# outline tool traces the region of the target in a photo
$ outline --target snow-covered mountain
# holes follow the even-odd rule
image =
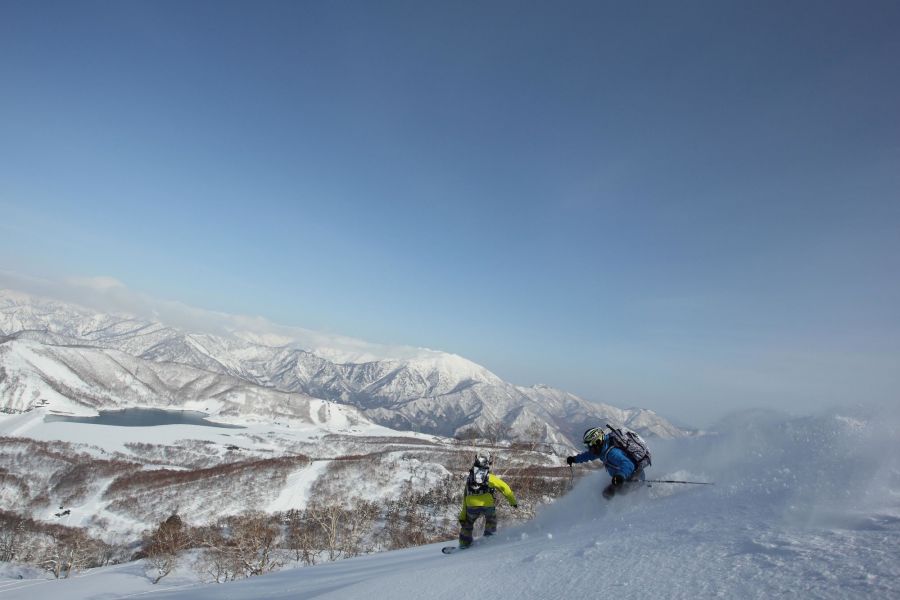
[[[101,313],[71,304],[0,290],[0,414],[0,461],[0,509],[52,524],[65,505],[68,523],[115,543],[128,543],[141,531],[175,512],[192,525],[253,510],[275,513],[303,507],[318,497],[351,505],[410,496],[409,488],[444,500],[431,508],[434,528],[455,523],[456,474],[465,470],[475,449],[494,451],[505,475],[537,504],[549,501],[561,492],[560,481],[570,476],[561,459],[586,425],[609,421],[628,424],[650,416],[642,432],[668,437],[684,434],[651,413],[592,404],[565,392],[544,387],[524,388],[505,382],[484,368],[458,356],[424,349],[390,348],[319,335],[240,328],[241,319],[224,320],[233,327],[193,332],[128,315]],[[471,434],[477,441],[458,441],[434,434]],[[204,412],[212,421],[195,422],[197,415],[175,413],[180,410]],[[137,419],[137,427],[110,419]],[[107,411],[133,408],[117,417]],[[528,443],[510,447],[511,437]],[[151,409],[165,409],[164,417]]]
[[[183,364],[148,361],[117,350],[99,347],[44,344],[24,336],[0,342],[0,398],[6,411],[23,412],[37,405],[47,406],[55,411],[75,415],[92,415],[99,409],[113,410],[137,406],[143,407],[201,411],[221,419],[243,422],[249,419],[270,422],[286,420],[307,424],[335,424],[350,427],[369,422],[354,407],[315,398],[302,393],[286,392],[249,383],[239,378]]]
[[[645,435],[670,438],[687,434],[650,410],[625,409],[589,402],[574,395],[545,386],[523,387],[504,381],[485,368],[456,355],[424,349],[396,349],[344,339],[335,340],[282,328],[269,335],[241,327],[240,319],[233,319],[226,331],[212,333],[184,330],[127,315],[99,313],[82,307],[9,290],[0,290],[0,405],[18,411],[44,397],[62,395],[84,407],[149,406],[186,406],[224,397],[228,414],[265,417],[276,411],[304,410],[296,407],[313,397],[357,407],[366,418],[388,427],[447,436],[462,434],[507,434],[514,437],[564,443],[575,442],[586,427],[607,421],[627,426]],[[80,393],[67,396],[59,391],[60,382],[54,373],[74,374],[84,384],[67,388]],[[20,375],[25,363],[33,377]],[[40,355],[45,361],[28,361]]]

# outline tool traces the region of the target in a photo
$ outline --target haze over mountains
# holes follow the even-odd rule
[[[504,381],[485,368],[456,355],[425,349],[396,349],[339,338],[285,335],[286,329],[273,336],[238,327],[218,334],[182,329],[124,314],[104,314],[76,305],[9,290],[0,290],[0,406],[9,411],[23,411],[43,401],[72,413],[133,406],[200,409],[230,419],[307,418],[316,400],[357,409],[356,416],[390,428],[447,436],[505,437],[567,444],[576,442],[585,427],[608,421],[623,425],[649,436],[672,438],[688,434],[651,411],[592,403],[567,392],[545,386],[523,387]]]

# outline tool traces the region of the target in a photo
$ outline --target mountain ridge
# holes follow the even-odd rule
[[[606,420],[650,436],[670,438],[689,434],[648,409],[621,409],[608,404],[592,403],[573,394],[544,385],[520,386],[504,381],[489,370],[458,355],[425,349],[404,349],[407,358],[397,358],[389,352],[379,360],[359,362],[336,362],[325,356],[338,356],[341,352],[322,346],[306,348],[298,347],[303,340],[280,337],[281,346],[268,346],[250,341],[261,336],[239,330],[221,334],[184,330],[130,315],[101,313],[85,307],[10,290],[0,290],[0,336],[54,346],[83,346],[115,350],[139,360],[161,365],[184,365],[228,377],[264,389],[307,396],[353,406],[368,419],[384,426],[444,436],[504,434],[510,437],[578,445],[581,430]],[[379,346],[361,342],[357,345],[370,353]],[[102,387],[113,385],[99,377],[96,382]],[[347,346],[347,338],[341,338],[340,344]]]

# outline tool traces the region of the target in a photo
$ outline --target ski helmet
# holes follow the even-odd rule
[[[584,445],[589,447],[596,444],[602,444],[605,438],[605,435],[601,427],[597,427],[586,430],[583,436]]]
[[[491,463],[490,456],[480,453],[476,455],[473,465],[482,468],[488,468]]]

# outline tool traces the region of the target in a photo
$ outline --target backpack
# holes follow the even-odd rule
[[[635,473],[638,473],[647,467],[651,466],[651,455],[645,441],[636,433],[630,430],[623,428],[615,428],[608,424],[607,427],[610,431],[607,435],[610,442],[610,447],[620,448],[635,465]]]
[[[469,472],[466,484],[466,491],[467,495],[475,495],[487,493],[491,491],[488,485],[490,471],[489,467],[485,467],[473,466]]]

